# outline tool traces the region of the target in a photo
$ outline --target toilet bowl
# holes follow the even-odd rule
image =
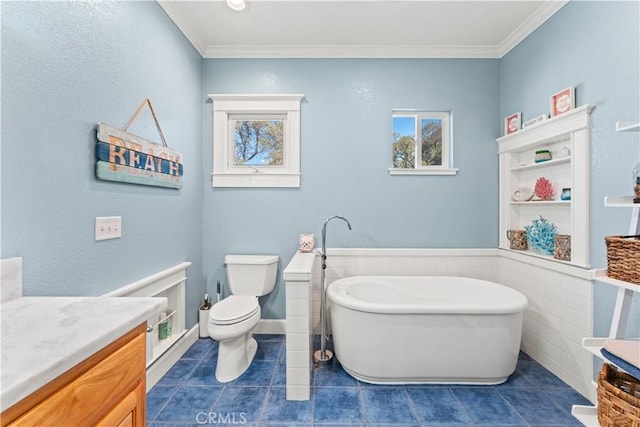
[[[218,354],[215,375],[218,381],[224,383],[234,380],[244,373],[252,362],[257,350],[257,343],[251,333],[260,320],[261,312],[257,297],[268,294],[275,285],[278,256],[226,255],[225,260],[229,289],[232,295],[213,305],[209,312],[208,324],[207,329],[210,337],[219,342]]]
[[[251,332],[261,318],[261,311],[256,297],[248,296],[238,296],[232,295],[213,306],[209,313],[208,330],[210,337],[219,342],[218,357],[215,376],[218,381],[223,383],[231,381],[239,377],[250,365],[257,350],[257,344]]]

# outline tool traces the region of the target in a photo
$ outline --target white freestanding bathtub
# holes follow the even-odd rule
[[[502,285],[478,279],[455,277],[362,276],[339,279],[330,285],[327,292],[331,303],[331,313],[334,347],[337,358],[348,373],[359,380],[372,383],[443,383],[466,384],[498,384],[504,382],[515,369],[519,351],[523,320],[523,312],[527,305],[527,298],[517,291]]]

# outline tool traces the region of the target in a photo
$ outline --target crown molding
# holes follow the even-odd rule
[[[569,2],[569,0],[549,0],[540,6],[532,15],[510,34],[497,46],[497,50],[499,53],[499,59],[504,56],[538,28],[559,10]]]
[[[211,59],[232,58],[399,58],[499,58],[499,53],[496,47],[492,46],[440,46],[418,45],[401,45],[397,46],[383,45],[351,45],[347,46],[333,45],[298,46],[290,45],[266,46],[262,45],[222,46],[208,45],[202,57]]]
[[[203,58],[207,45],[198,35],[192,24],[184,16],[177,7],[174,6],[173,1],[157,0],[159,4],[180,30]]]
[[[523,23],[496,46],[444,46],[422,45],[287,45],[207,45],[205,41],[200,38],[195,28],[175,5],[173,1],[163,0],[156,0],[203,58],[254,58],[258,59],[273,58],[387,58],[391,59],[412,58],[490,58],[497,59],[501,58],[539,27],[566,4],[570,0],[549,0],[542,5]]]

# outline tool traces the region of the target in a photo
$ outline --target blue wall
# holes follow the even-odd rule
[[[216,279],[224,282],[223,257],[229,253],[271,253],[281,256],[281,269],[296,251],[299,233],[314,233],[319,247],[323,222],[331,215],[342,214],[352,223],[353,231],[349,232],[344,223],[330,223],[327,247],[425,247],[497,247],[498,213],[498,177],[495,139],[502,129],[496,118],[499,114],[499,60],[208,60],[204,61],[203,89],[205,93],[301,93],[305,95],[301,108],[302,133],[301,142],[302,183],[300,189],[213,189],[207,176],[204,181],[204,256],[205,276],[210,290],[214,290]],[[453,165],[460,169],[458,176],[390,176],[387,170],[391,165],[391,111],[395,108],[453,111]],[[284,287],[280,278],[278,288],[263,301],[263,317],[284,318]],[[212,105],[209,100],[204,106],[204,171],[210,173],[212,165]]]
[[[502,134],[502,117],[520,110],[526,119],[548,112],[548,95],[568,86],[576,86],[577,105],[593,102],[591,222],[591,264],[605,266],[603,236],[627,232],[630,210],[602,207],[604,195],[630,194],[630,171],[638,159],[638,134],[613,133],[614,121],[639,118],[639,11],[637,2],[571,2],[501,60],[202,60],[156,2],[2,2],[2,192],[1,257],[24,256],[24,292],[29,295],[98,295],[185,260],[193,261],[188,282],[188,325],[195,324],[197,300],[206,287],[214,292],[216,279],[225,282],[222,260],[226,253],[273,253],[281,256],[281,270],[296,249],[299,233],[320,233],[324,220],[335,213],[347,216],[355,229],[349,233],[342,223],[332,223],[328,232],[328,247],[493,247],[497,246],[498,214],[496,137]],[[212,158],[212,115],[207,93],[302,93],[302,186],[298,189],[212,189],[210,181]],[[185,155],[185,184],[181,191],[97,181],[94,176],[95,127],[99,121],[122,127],[140,102],[148,96],[153,101],[170,146]],[[457,176],[391,176],[386,172],[391,162],[391,111],[394,107],[453,111],[454,166],[461,169]],[[122,215],[124,238],[105,242],[92,241],[95,216]],[[596,333],[607,333],[614,289],[597,285],[595,299]],[[284,288],[280,276],[277,290],[263,300],[264,317],[284,317]],[[131,131],[154,140],[159,140],[147,112]]]
[[[640,133],[615,133],[615,122],[621,120],[637,120],[640,116],[640,2],[595,2],[571,1],[501,60],[501,118],[515,111],[523,111],[523,121],[549,111],[549,98],[551,94],[570,86],[576,87],[576,105],[596,104],[592,113],[591,146],[590,238],[590,259],[593,267],[606,267],[605,236],[627,234],[629,228],[631,209],[605,208],[603,204],[604,195],[633,195],[632,169],[639,161]],[[616,289],[600,284],[594,288],[594,336],[607,336]],[[638,334],[640,300],[635,296],[635,312],[629,324],[635,326],[629,333]]]
[[[205,287],[202,278],[202,166],[201,159],[202,123],[201,58],[156,2],[2,2],[2,192],[1,257],[23,256],[23,283],[25,295],[99,295],[187,260],[194,262],[188,273],[188,326],[196,323],[197,303]],[[99,181],[95,177],[96,124],[101,121],[117,127],[123,127],[140,103],[147,97],[151,99],[170,147],[183,154],[185,171],[183,190],[176,190]],[[123,238],[117,240],[94,242],[94,217],[122,215]],[[130,131],[155,141],[159,138],[147,109]]]

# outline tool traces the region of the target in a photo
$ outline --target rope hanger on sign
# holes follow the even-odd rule
[[[132,125],[135,120],[146,104],[148,105],[155,123],[157,129],[162,141],[163,146],[168,147],[157,117],[154,109],[149,98],[146,98],[141,104],[138,108],[125,126],[122,130],[127,132],[128,128]]]

